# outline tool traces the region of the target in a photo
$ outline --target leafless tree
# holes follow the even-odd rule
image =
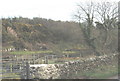
[[[98,51],[97,52],[96,47],[94,43],[95,37],[94,39],[91,35],[91,30],[93,26],[94,19],[95,17],[94,18],[95,14],[95,4],[94,6],[93,2],[88,3],[90,4],[82,5],[78,5],[78,9],[79,8],[76,15],[74,16],[79,20],[79,24],[84,36],[85,41],[87,44],[89,46],[94,50],[96,55],[100,55]],[[83,26],[81,22],[81,21],[86,23],[87,24]]]
[[[101,2],[101,3],[97,3],[97,6],[96,6],[96,12],[97,12],[97,15],[98,17],[96,17],[98,19],[98,22],[99,22],[103,24],[105,30],[108,30],[115,27],[115,26],[114,26],[116,23],[118,17],[118,6],[117,6],[117,3],[110,3],[110,2]],[[98,18],[99,17],[99,18]]]
[[[86,42],[90,47],[94,49],[97,54],[100,55],[99,52],[97,52],[96,46],[94,42],[96,38],[92,37],[92,31],[91,31],[94,26],[93,24],[96,20],[97,22],[96,21],[97,26],[95,26],[99,28],[97,29],[101,29],[104,30],[104,45],[106,44],[108,35],[108,31],[118,26],[116,24],[117,21],[118,13],[117,9],[118,11],[117,3],[115,6],[115,3],[106,2],[96,3],[90,2],[90,3],[82,5],[79,4],[78,7],[77,13],[75,15],[76,18],[78,19],[79,23],[80,26],[84,36]],[[86,22],[86,25],[84,26],[80,23],[82,22]],[[103,34],[103,31],[102,32]]]
[[[102,29],[105,31],[101,33],[104,33],[105,38],[104,45],[106,45],[109,34],[108,33],[110,30],[116,27],[117,27],[117,23],[116,23],[118,20],[118,8],[117,3],[104,2],[98,3],[96,7],[96,13],[97,17],[96,18],[100,25],[101,24],[103,25],[100,27],[99,25],[98,28],[102,28]]]

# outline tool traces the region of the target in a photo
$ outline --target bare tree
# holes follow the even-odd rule
[[[96,16],[97,21],[97,25],[100,25],[96,27],[100,28],[98,29],[103,29],[104,31],[105,32],[101,32],[104,33],[105,38],[104,43],[104,45],[106,45],[108,37],[108,32],[114,28],[117,27],[117,23],[116,23],[118,19],[118,8],[117,3],[103,2],[102,3],[98,3],[96,7],[96,11],[97,17]]]
[[[90,45],[90,49],[91,47],[94,51],[96,55],[100,55],[100,54],[96,49],[96,47],[94,43],[95,37],[94,39],[91,35],[91,30],[93,26],[95,11],[95,6],[92,1],[91,3],[90,1],[90,4],[88,4],[81,6],[83,5],[78,5],[79,8],[76,15],[74,16],[79,20],[79,24],[84,36],[85,42],[86,42],[89,47]],[[86,22],[86,25],[83,26],[81,22],[81,21]]]
[[[117,3],[103,2],[102,3],[98,3],[96,7],[97,17],[96,17],[98,21],[98,22],[102,23],[104,27],[104,29],[108,30],[115,27],[114,25],[117,24],[115,22],[117,21],[118,15],[118,8]],[[98,19],[98,17],[99,17],[99,18]]]
[[[102,31],[101,33],[105,32],[104,33],[104,42],[103,44],[105,45],[107,41],[108,34],[108,30],[109,31],[117,26],[116,24],[118,15],[117,12],[118,14],[117,9],[117,5],[113,5],[113,3],[108,2],[96,3],[90,2],[90,3],[82,5],[79,4],[78,6],[78,10],[75,16],[78,19],[80,27],[82,31],[86,42],[88,46],[90,46],[96,53],[96,55],[100,55],[100,52],[98,52],[95,44],[95,39],[97,39],[93,37],[91,33],[92,33],[92,30],[94,27],[93,23],[96,21],[97,21],[96,24],[97,24],[96,27]],[[86,25],[82,26],[84,25],[80,22],[86,22]]]

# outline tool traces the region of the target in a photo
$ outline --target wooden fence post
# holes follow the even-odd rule
[[[26,62],[24,61],[21,66],[22,66],[21,69],[21,79],[30,79],[30,71],[29,64],[26,60]]]
[[[48,64],[48,56],[45,56],[45,64]]]
[[[10,65],[10,72],[12,72],[13,68],[12,62]]]
[[[29,64],[30,63],[26,62],[26,79],[30,79],[30,73]]]

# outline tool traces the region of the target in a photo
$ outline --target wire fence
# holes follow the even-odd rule
[[[34,64],[39,63],[38,60],[41,59],[41,56],[40,54],[35,54],[25,57],[27,56],[21,55],[11,55],[13,56],[5,55],[5,53],[3,57],[2,55],[2,62],[0,63],[2,67],[0,69],[0,74],[1,74],[0,78],[3,79],[32,79],[30,71],[30,67],[29,66],[30,64]],[[45,62],[42,63],[47,63],[47,61],[48,57],[44,56],[42,59],[44,59]]]
[[[14,61],[10,61],[1,63],[2,64],[2,68],[0,68],[1,72],[2,77],[1,75],[0,78],[5,79],[30,79],[30,75],[29,64],[27,61],[16,61],[18,62]]]
[[[60,62],[64,60],[62,59],[61,61],[60,58],[68,57],[68,56],[63,55],[47,54],[34,54],[26,55],[18,54],[16,55],[12,54],[14,55],[3,54],[2,57],[2,62],[0,63],[2,67],[1,69],[0,67],[0,74],[3,76],[0,76],[0,78],[5,79],[32,79],[30,71],[30,69],[29,65],[32,64],[47,64],[51,62],[52,63],[62,63]],[[80,54],[69,54],[69,57],[75,57],[80,57]],[[75,56],[72,56],[73,55]]]

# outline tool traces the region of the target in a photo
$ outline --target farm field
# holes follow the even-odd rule
[[[27,5],[22,5],[23,6],[24,9],[19,9],[22,15],[22,11],[26,13],[26,17],[18,16],[14,14],[10,16],[3,16],[0,18],[1,24],[2,29],[0,29],[1,34],[0,39],[2,39],[1,44],[0,50],[2,54],[1,59],[0,65],[2,66],[0,69],[0,74],[2,74],[1,78],[6,79],[63,79],[100,79],[109,78],[117,75],[120,69],[118,63],[119,57],[118,59],[119,53],[118,49],[119,47],[118,42],[119,25],[120,27],[119,20],[119,16],[118,11],[120,10],[118,5],[120,5],[119,3],[107,2],[89,2],[81,4],[81,2],[76,5],[76,7],[72,6],[75,0],[68,1],[64,1],[60,0],[60,2],[53,1],[58,5],[55,5],[51,0],[47,5],[47,0],[45,3],[40,1],[41,2],[33,1],[29,1],[38,4],[36,5],[32,4],[32,6]],[[74,18],[73,16],[70,20],[67,17],[72,10]],[[15,2],[16,9],[23,8],[18,6],[22,6]],[[32,14],[40,14],[39,18]],[[9,1],[10,7],[14,4]],[[47,15],[52,15],[50,16],[42,16],[42,14]],[[28,4],[27,2],[23,1],[22,3]],[[62,20],[61,18],[66,18],[66,20]],[[12,9],[15,13],[17,10]],[[53,19],[56,15],[57,19]],[[58,13],[54,13],[55,10]],[[66,15],[63,13],[67,12]],[[60,5],[57,3],[61,3]],[[72,7],[68,7],[71,5]],[[50,9],[50,7],[54,7]],[[33,9],[33,11],[30,10]],[[11,9],[13,8],[8,8]]]
[[[49,55],[53,53],[50,51],[27,51],[28,52],[22,51],[18,51],[17,52],[13,52],[9,53],[12,55],[16,55],[17,56],[12,59],[14,60],[7,62],[10,63],[5,65],[11,66],[9,68],[13,68],[11,67],[18,64],[17,63],[17,62],[22,61],[27,61],[31,64],[64,64],[65,62],[83,60],[90,58],[94,58],[96,56],[92,55],[85,57],[80,57],[79,55],[76,57],[70,57],[66,56],[65,58],[65,56],[57,57],[52,57],[50,56]],[[118,65],[114,62],[110,65],[106,65],[108,66],[104,65],[99,67],[100,68],[95,68],[95,69],[84,72],[82,72],[75,74],[73,72],[73,75],[71,75],[71,78],[74,78],[75,77],[80,79],[85,78],[97,78],[95,79],[99,78],[102,79],[104,78],[111,77],[118,74],[118,67],[117,69]],[[9,70],[11,71],[12,70],[12,72],[11,74],[9,71],[5,71],[7,70],[5,68],[3,72],[4,73],[3,76],[4,77],[12,78],[13,76],[17,78],[15,79],[19,79],[21,76],[19,72],[17,73],[13,73],[16,71],[13,71],[13,69]],[[75,52],[67,52],[65,53],[71,54],[75,54]],[[44,55],[43,56],[38,58],[39,55],[44,53]],[[27,57],[26,55],[30,56],[29,57],[27,60],[26,56]],[[49,58],[44,58],[46,57],[44,56],[49,56]],[[44,61],[47,59],[47,61],[46,62],[43,62],[44,59]],[[6,73],[4,72],[8,72],[9,73]],[[19,61],[18,59],[19,57]],[[25,58],[22,58],[23,57]],[[31,58],[33,59],[30,59]],[[12,63],[13,62],[15,63]],[[10,73],[10,76],[9,75]]]

